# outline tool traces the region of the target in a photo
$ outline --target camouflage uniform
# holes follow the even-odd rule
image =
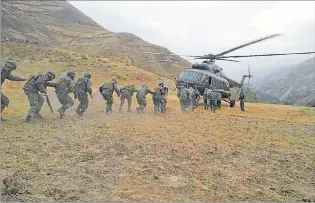
[[[189,108],[190,106],[191,110],[194,110],[197,106],[197,99],[199,95],[200,97],[200,95],[199,91],[191,87],[188,89],[189,95]]]
[[[53,72],[49,71],[49,72],[43,74],[39,74],[35,76],[32,76],[25,84],[23,89],[25,94],[27,95],[30,105],[30,109],[26,118],[25,122],[29,122],[32,118],[37,117],[41,118],[42,117],[39,113],[42,107],[44,102],[44,98],[39,94],[42,93],[47,95],[47,89],[46,91],[47,86],[47,82],[52,80],[55,78],[55,74]]]
[[[77,97],[80,102],[76,110],[76,113],[80,116],[82,116],[85,111],[87,110],[89,103],[87,92],[89,92],[89,94],[92,94],[92,84],[90,78],[91,78],[91,74],[89,73],[85,73],[84,77],[79,79],[76,83],[74,92],[75,96],[75,100]]]
[[[113,95],[114,90],[119,97],[120,95],[120,93],[117,85],[117,81],[114,79],[111,81],[106,81],[99,89],[103,97],[107,102],[106,106],[106,110],[105,114],[108,115],[106,114],[112,113]]]
[[[179,86],[178,93],[177,91],[177,96],[180,100],[180,103],[182,112],[185,112],[188,107],[189,98],[189,94],[188,89],[183,86]]]
[[[120,89],[120,100],[121,102],[120,105],[119,109],[120,113],[124,104],[124,101],[127,100],[128,102],[128,112],[132,111],[130,109],[131,107],[132,97],[134,93],[134,92],[138,92],[138,90],[134,87],[136,86],[132,85],[130,86],[125,86],[121,88]]]
[[[221,107],[221,104],[222,96],[220,92],[216,92],[216,96],[217,106],[220,110]]]
[[[208,88],[205,88],[203,95],[204,103],[204,108],[205,110],[208,109],[208,103],[207,105],[208,101],[207,96]]]
[[[193,92],[193,101],[192,99],[193,103],[192,102],[193,106],[193,109],[197,108],[198,102],[200,98],[200,96],[201,96],[199,91],[198,90],[196,85]]]
[[[6,78],[7,80],[16,81],[26,81],[26,79],[11,75],[11,71],[15,70],[17,66],[16,65],[15,61],[12,60],[8,60],[2,68],[1,66],[1,87],[4,82],[5,82]],[[6,95],[1,92],[1,115],[3,111],[9,104],[9,99]],[[6,121],[2,118],[1,116],[1,121]]]
[[[211,111],[213,111],[215,113],[216,107],[217,105],[216,103],[217,99],[216,101],[216,96],[217,96],[215,91],[212,89],[208,89],[207,92],[207,106],[210,107]]]
[[[48,86],[56,88],[55,89],[55,90],[57,97],[59,101],[62,105],[62,107],[58,109],[58,111],[60,114],[60,118],[62,118],[65,116],[65,112],[66,110],[74,105],[74,101],[73,100],[68,94],[74,91],[75,85],[74,80],[75,74],[72,72],[68,72],[66,76],[60,77],[60,78],[57,83],[48,82]]]
[[[145,108],[147,103],[146,102],[146,96],[149,92],[151,94],[155,93],[151,91],[147,85],[143,85],[139,90],[136,96],[138,104],[139,104],[139,108],[138,106],[137,109],[136,109],[138,113],[143,113],[144,108]]]
[[[156,113],[160,111],[161,113],[165,113],[166,109],[166,97],[165,99],[166,92],[163,83],[160,83],[157,88],[155,88],[152,99],[153,99],[154,107],[154,112]]]
[[[245,111],[244,101],[246,97],[245,93],[242,87],[241,89],[239,98],[240,102],[241,111]]]

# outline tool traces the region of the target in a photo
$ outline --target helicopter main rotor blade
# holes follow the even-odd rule
[[[216,58],[220,56],[222,56],[226,54],[234,51],[241,48],[257,43],[271,38],[276,37],[282,35],[280,34],[275,34],[262,38],[258,39],[247,43],[236,47],[223,52],[214,56]]]
[[[302,54],[314,54],[315,52],[298,52],[296,53],[287,53],[271,54],[264,54],[250,55],[246,55],[230,56],[223,56],[220,58],[236,58],[249,57],[253,57],[268,56],[273,56],[288,55],[293,55],[297,54],[295,55]]]
[[[135,51],[138,52],[145,54],[161,55],[163,55],[175,56],[190,57],[202,57],[204,56],[199,56],[185,55],[171,54],[163,53],[151,52],[147,52]]]
[[[228,61],[235,62],[239,62],[241,61],[233,60],[225,59],[221,58],[219,58],[215,60],[219,60]]]

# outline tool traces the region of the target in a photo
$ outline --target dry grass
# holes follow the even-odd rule
[[[315,200],[315,177],[314,173],[315,161],[315,141],[314,108],[307,108],[262,104],[246,104],[246,112],[241,112],[238,103],[234,109],[225,104],[217,113],[205,112],[201,105],[194,112],[182,113],[179,108],[179,103],[174,91],[170,93],[167,114],[154,116],[151,95],[147,96],[148,105],[143,116],[135,113],[136,101],[133,97],[132,113],[118,113],[119,98],[114,94],[114,114],[109,117],[104,117],[104,101],[96,90],[102,81],[112,74],[130,75],[123,80],[119,80],[119,84],[149,84],[152,88],[160,81],[157,76],[132,66],[128,66],[118,62],[111,62],[100,64],[88,57],[87,63],[96,63],[96,67],[91,69],[95,94],[83,119],[77,118],[73,109],[66,112],[66,119],[60,120],[57,113],[50,114],[46,103],[43,108],[44,121],[36,121],[30,124],[23,124],[28,108],[27,100],[22,91],[22,83],[4,84],[4,92],[10,97],[10,106],[3,114],[9,121],[1,127],[2,144],[1,169],[1,179],[7,178],[6,183],[9,187],[3,196],[4,200],[43,201],[300,201]],[[19,70],[21,74],[27,74],[28,61],[21,60]],[[60,106],[53,91],[49,94],[55,111]],[[82,61],[78,61],[77,69],[80,75],[85,71]],[[66,65],[61,63],[54,68],[61,71]],[[46,64],[42,62],[34,61],[33,64]]]

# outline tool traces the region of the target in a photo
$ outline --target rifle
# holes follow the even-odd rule
[[[51,113],[53,113],[54,112],[49,99],[48,95],[46,93],[45,98],[46,96],[46,101],[50,109]]]

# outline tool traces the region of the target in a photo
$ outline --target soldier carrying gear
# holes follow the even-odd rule
[[[180,84],[178,88],[177,96],[180,100],[180,104],[182,112],[185,112],[188,107],[189,92],[187,88],[186,88],[184,84]]]
[[[206,93],[207,101],[207,110],[210,106],[211,110],[212,111],[215,113],[216,107],[216,92],[212,89],[207,89],[207,95]]]
[[[17,66],[15,61],[10,59],[7,61],[6,61],[5,65],[1,67],[1,87],[4,82],[5,82],[6,78],[7,80],[16,81],[26,81],[26,79],[11,75],[11,72],[15,70],[16,70]],[[9,99],[6,95],[1,92],[1,115],[3,111],[9,104]],[[1,122],[6,121],[6,119],[3,119],[1,116]]]
[[[74,91],[75,85],[73,82],[73,81],[75,77],[75,73],[73,72],[68,72],[66,76],[64,77],[60,77],[60,78],[57,83],[48,82],[47,85],[47,86],[54,87],[55,89],[56,94],[59,101],[62,105],[62,107],[58,109],[58,111],[60,114],[60,118],[62,118],[65,116],[65,112],[66,110],[74,105],[74,101],[72,99],[68,94]]]
[[[91,80],[91,74],[89,73],[85,73],[83,78],[81,78],[76,82],[74,90],[75,99],[79,98],[78,99],[80,102],[76,110],[76,113],[80,116],[82,116],[85,111],[87,110],[89,103],[88,97],[87,93],[92,94],[92,84],[90,78]]]
[[[158,112],[165,113],[166,109],[166,100],[164,96],[166,95],[166,91],[165,90],[164,85],[163,83],[159,83],[158,87],[156,88],[155,89],[152,97],[154,105],[154,112],[156,113]]]
[[[216,103],[218,108],[221,109],[221,105],[222,95],[219,90],[215,90],[216,94]]]
[[[194,91],[193,94],[194,92],[193,98],[192,102],[193,100],[193,109],[197,108],[197,105],[201,95],[198,89],[197,90],[197,85],[195,85],[194,87]]]
[[[109,115],[107,114],[112,113],[113,95],[114,90],[119,98],[120,97],[120,93],[117,84],[117,80],[115,79],[110,80],[112,81],[106,81],[99,89],[99,90],[103,97],[107,102],[106,106],[106,110],[105,115]]]
[[[125,86],[121,88],[120,89],[120,102],[121,100],[119,109],[120,113],[124,104],[125,98],[128,102],[128,112],[131,112],[130,108],[131,108],[132,97],[134,93],[134,92],[138,92],[138,90],[134,87],[136,86],[133,85],[129,86]]]
[[[47,90],[46,90],[48,82],[48,81],[52,81],[55,77],[54,73],[50,71],[47,72],[43,74],[39,74],[35,76],[32,76],[25,84],[23,89],[25,94],[27,95],[29,103],[30,103],[30,108],[27,116],[25,120],[25,122],[30,122],[32,118],[42,118],[41,114],[40,116],[40,111],[42,107],[44,102],[44,98],[39,94],[41,93],[47,96]]]
[[[197,99],[199,95],[200,97],[200,94],[198,90],[191,87],[188,89],[189,95],[189,108],[193,111],[197,106]]]
[[[243,88],[240,89],[240,93],[239,97],[240,103],[241,111],[245,111],[244,100],[245,102],[246,95]]]
[[[209,89],[207,88],[206,87],[203,94],[204,104],[204,109],[207,110],[208,108],[208,104],[207,93]]]
[[[136,97],[137,99],[137,101],[139,105],[140,106],[136,108],[136,109],[138,113],[143,113],[143,111],[147,104],[146,100],[146,96],[148,93],[153,94],[154,92],[150,90],[148,86],[146,85],[142,85],[137,93]]]

